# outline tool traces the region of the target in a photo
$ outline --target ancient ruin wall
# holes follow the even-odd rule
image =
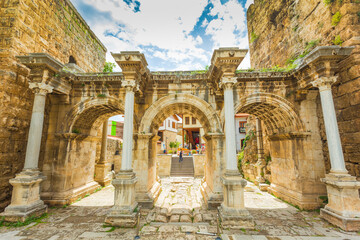
[[[327,5],[324,0],[255,0],[254,4],[249,7],[247,14],[251,59],[252,68],[268,68],[276,65],[285,66],[290,59],[294,59],[317,45],[329,45],[340,44],[344,46],[355,46],[351,56],[343,62],[345,66],[339,76],[338,82],[333,88],[333,93],[343,150],[347,168],[352,175],[356,175],[360,180],[360,53],[360,0],[333,0]],[[324,154],[327,164],[327,171],[330,167],[325,132],[321,111],[320,100],[318,97],[318,113]],[[335,38],[342,41],[336,43]]]
[[[9,204],[11,191],[9,180],[22,170],[25,157],[27,134],[29,129],[33,99],[33,95],[28,86],[28,70],[17,63],[16,55],[25,55],[29,53],[44,52],[49,54],[64,64],[68,63],[70,56],[74,58],[78,66],[85,71],[101,71],[104,65],[106,49],[96,37],[82,18],[68,0],[15,0],[11,1],[0,1],[0,128],[0,211]],[[46,115],[43,138],[44,144],[46,133]],[[48,99],[47,106],[52,101]]]

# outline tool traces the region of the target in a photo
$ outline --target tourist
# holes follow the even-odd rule
[[[183,161],[183,151],[181,150],[179,154],[179,163]]]

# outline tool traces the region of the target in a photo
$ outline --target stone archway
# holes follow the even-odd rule
[[[53,134],[57,137],[48,139],[43,166],[43,171],[47,178],[43,184],[43,190],[41,195],[44,200],[51,204],[61,205],[70,203],[80,196],[92,191],[99,186],[94,180],[94,172],[97,146],[101,140],[101,125],[110,117],[117,114],[124,114],[124,107],[121,100],[108,96],[109,97],[88,98],[78,103],[71,108],[65,116],[50,120],[50,125],[59,125],[59,129]],[[136,128],[136,122],[133,127]]]
[[[110,96],[108,97],[91,99],[87,99],[78,103],[67,113],[61,128],[62,132],[67,133],[71,133],[74,129],[83,130],[85,134],[91,135],[96,134],[92,129],[95,122],[101,122],[101,120],[106,118],[109,115],[120,114],[124,114],[124,106],[123,102],[119,99]]]
[[[235,114],[240,112],[254,115],[263,121],[269,134],[270,135],[286,133],[297,133],[304,131],[304,127],[301,120],[295,110],[293,105],[288,101],[282,97],[274,94],[268,93],[255,93],[243,97],[236,101],[234,108]],[[224,119],[224,110],[221,114],[221,119]]]
[[[314,133],[307,131],[299,114],[295,109],[294,105],[282,97],[274,94],[266,93],[254,93],[239,99],[235,104],[235,113],[247,113],[253,115],[259,119],[264,125],[270,145],[270,153],[272,161],[271,166],[271,184],[269,191],[277,196],[302,208],[309,209],[315,209],[319,207],[321,203],[318,196],[326,195],[325,186],[320,182],[320,178],[324,177],[325,169],[323,159],[319,158],[310,151],[314,142]],[[259,159],[256,165],[261,164]]]
[[[180,111],[184,111],[186,113],[190,113],[195,115],[206,129],[210,132],[222,132],[221,127],[221,122],[216,112],[212,106],[208,103],[202,99],[191,94],[183,93],[176,93],[163,97],[159,99],[150,106],[146,111],[139,125],[139,133],[145,132],[146,133],[151,133],[153,128],[159,127],[162,122],[165,118],[173,113],[176,113]]]
[[[156,136],[158,129],[166,118],[174,114],[190,114],[199,120],[205,131],[206,142],[207,146],[205,166],[205,178],[202,191],[205,201],[209,207],[216,207],[222,202],[222,186],[220,182],[220,177],[225,169],[223,161],[223,145],[224,135],[221,129],[222,124],[220,119],[214,108],[208,103],[202,99],[191,94],[181,93],[175,93],[161,98],[152,104],[146,111],[143,116],[139,125],[138,140],[142,141],[141,143],[137,142],[136,146],[149,146],[141,149],[135,155],[135,165],[134,170],[142,173],[141,178],[136,187],[139,193],[146,186],[147,191],[155,192],[152,188],[156,183],[156,157],[154,141],[150,141],[151,137]],[[148,173],[147,178],[143,176],[146,171]],[[147,162],[142,161],[143,158]]]

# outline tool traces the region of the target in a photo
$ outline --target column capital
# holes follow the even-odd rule
[[[123,86],[126,90],[127,91],[133,91],[139,87],[136,81],[134,80],[123,80],[122,83],[122,88]]]
[[[29,84],[29,88],[36,94],[46,96],[46,94],[51,93],[53,91],[53,87],[44,83],[38,83],[32,82]]]
[[[322,91],[331,90],[331,86],[337,81],[338,77],[339,76],[334,76],[330,77],[320,77],[310,83],[313,85],[313,86],[319,88],[320,93]]]
[[[230,89],[234,88],[233,87],[237,82],[237,78],[232,76],[223,76],[221,79],[220,83],[220,87],[224,89],[225,90]]]

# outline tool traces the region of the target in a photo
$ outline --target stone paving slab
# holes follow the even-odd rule
[[[186,178],[167,178],[162,180],[162,195],[152,209],[142,209],[140,239],[173,239],[179,240],[183,239],[202,240],[215,239],[215,237],[197,234],[197,232],[210,233],[217,233],[216,220],[217,211],[205,209],[203,200],[197,195],[200,191],[200,179]],[[48,217],[43,219],[42,223],[33,223],[27,226],[16,228],[0,227],[0,240],[34,240],[111,239],[133,239],[136,235],[136,229],[114,228],[104,225],[105,217],[113,204],[114,187],[109,186],[67,207],[50,208]],[[298,239],[302,240],[335,239],[347,239],[351,240],[360,239],[359,233],[353,233],[345,232],[333,226],[320,218],[317,212],[301,211],[285,203],[269,194],[258,189],[252,183],[248,183],[245,193],[245,204],[254,218],[256,223],[255,229],[249,230],[233,230],[223,229],[222,239],[235,240],[239,239],[244,240],[248,239],[255,240],[288,240]],[[178,216],[178,222],[168,222],[171,218],[171,211]],[[166,218],[166,222],[155,222],[156,216],[162,216]],[[190,216],[191,222],[180,222],[181,215],[189,221]],[[201,219],[200,222],[195,222],[196,218]],[[175,203],[167,205],[166,202]],[[195,210],[194,206],[198,206]]]

